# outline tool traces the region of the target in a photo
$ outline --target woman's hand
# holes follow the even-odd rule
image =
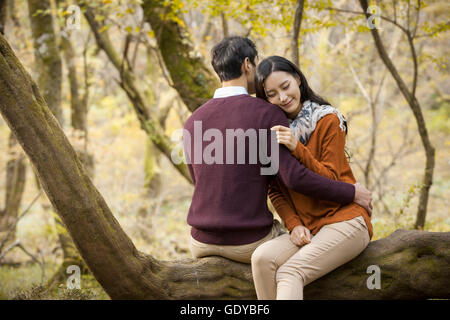
[[[297,226],[291,231],[290,236],[291,242],[298,246],[302,246],[311,242],[311,234],[309,230],[306,227],[302,226]]]
[[[295,137],[290,128],[279,125],[272,127],[271,130],[275,130],[277,135],[277,140],[279,144],[283,144],[292,152],[294,151],[296,147],[299,142]]]

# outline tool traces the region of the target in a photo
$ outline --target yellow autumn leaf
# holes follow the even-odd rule
[[[108,28],[108,26],[106,25],[102,27],[99,31],[101,33],[107,30]]]

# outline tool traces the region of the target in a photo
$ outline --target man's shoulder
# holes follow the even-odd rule
[[[185,125],[186,125],[200,117],[201,117],[201,114],[205,109],[208,105],[213,104],[215,99],[210,99],[201,105],[196,109],[192,112],[192,113],[187,119],[185,123]]]
[[[256,108],[257,108],[260,114],[264,114],[264,116],[275,119],[286,119],[286,115],[285,114],[281,109],[281,108],[275,105],[270,103],[263,99],[256,97],[249,96],[252,105]]]
[[[249,101],[253,104],[261,108],[264,108],[270,111],[274,111],[275,110],[280,109],[280,108],[276,106],[261,98],[250,96],[248,96]]]
[[[214,98],[207,101],[195,110],[187,120],[184,127],[192,125],[195,120],[201,120],[207,113],[217,111],[214,107],[218,104],[223,104],[232,105],[234,104],[242,106],[244,104],[246,108],[254,109],[255,115],[254,119],[260,119],[259,121],[267,122],[267,125],[271,125],[280,124],[280,120],[285,126],[284,122],[287,121],[286,116],[282,110],[277,106],[270,103],[263,99],[247,95],[241,95],[237,96],[233,96],[224,98]]]

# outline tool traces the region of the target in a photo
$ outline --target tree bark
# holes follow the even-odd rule
[[[408,104],[414,115],[422,143],[425,151],[426,161],[422,186],[420,194],[416,220],[415,224],[415,228],[420,229],[424,228],[426,216],[429,193],[433,180],[433,175],[435,164],[435,149],[431,143],[426,125],[419,102],[415,96],[415,89],[417,82],[417,64],[414,46],[408,29],[406,31],[413,58],[414,66],[414,77],[412,90],[410,91],[395,67],[392,61],[388,55],[377,29],[372,27],[370,31],[375,43],[378,52],[382,60],[393,77],[398,87]],[[367,13],[368,4],[367,0],[360,0],[361,7],[367,18],[369,18],[371,14]]]
[[[229,33],[228,22],[226,17],[224,13],[222,12],[221,11],[220,16],[222,25],[222,29],[223,35],[224,38],[229,37]]]
[[[298,50],[299,42],[299,37],[301,26],[302,21],[304,4],[304,0],[297,0],[296,5],[295,15],[294,18],[293,33],[291,42],[292,52],[292,60],[298,67],[300,62],[299,59],[299,48]]]
[[[68,72],[68,76],[71,100],[70,99],[71,109],[71,125],[72,129],[70,139],[78,154],[82,162],[89,172],[90,177],[94,177],[94,160],[93,155],[88,153],[87,149],[88,139],[88,135],[87,116],[88,112],[87,101],[88,89],[86,86],[84,96],[81,96],[79,92],[79,84],[76,67],[75,52],[69,34],[61,36],[62,45],[64,52],[64,58]]]
[[[0,235],[5,231],[8,233],[15,223],[18,218],[20,207],[22,200],[25,187],[26,175],[26,162],[25,155],[21,149],[12,131],[9,136],[8,147],[9,159],[7,163],[6,182],[5,209],[0,210]],[[15,238],[15,230],[9,233],[7,243],[12,242]],[[0,236],[0,241],[4,239]]]
[[[38,88],[24,69],[4,38],[0,34],[0,112],[13,132],[36,169],[44,190],[64,222],[88,267],[111,298],[116,299],[255,299],[255,294],[249,265],[215,257],[174,261],[159,261],[150,256],[138,251],[112,214],[103,198],[92,183],[76,154],[39,92]],[[307,286],[304,294],[306,299],[327,299],[331,298],[350,299],[405,299],[450,298],[450,233],[398,230],[386,238],[372,242],[360,256]],[[368,276],[367,271],[368,265],[378,265],[381,270],[381,290],[368,290],[366,283]]]
[[[212,98],[215,89],[220,86],[218,78],[206,65],[203,58],[196,53],[187,28],[174,20],[164,19],[171,9],[170,6],[164,6],[165,0],[144,0],[142,6],[144,10],[144,15],[153,30],[164,61],[172,79],[176,89],[189,110],[193,111],[208,100]],[[183,18],[180,14],[174,13],[181,22]]]
[[[61,92],[62,64],[58,48],[56,42],[56,37],[53,25],[53,18],[51,13],[45,11],[51,8],[49,0],[28,0],[28,4],[29,14],[33,39],[35,60],[35,71],[37,75],[37,83],[50,109],[62,126],[63,120],[61,104]]]
[[[0,0],[0,33],[3,34],[4,34],[5,25],[6,23],[7,14],[8,0]]]
[[[158,78],[163,76],[159,70],[159,64],[155,63],[158,58],[153,50],[147,45],[147,51],[146,74],[152,85],[147,87],[145,94],[147,104],[152,107],[152,113],[158,115],[158,121],[164,131],[166,128],[166,120],[170,111],[172,108],[175,97],[168,99],[167,103],[161,106],[161,92],[166,91],[161,89],[160,84],[158,87]],[[157,197],[160,192],[162,181],[162,177],[160,169],[160,164],[162,155],[155,144],[151,139],[148,139],[146,143],[145,162],[144,168],[145,174],[145,181],[144,186],[147,192],[147,195],[153,198]]]
[[[5,211],[11,213],[7,216],[13,216],[16,218],[19,210],[22,197],[25,185],[25,177],[26,173],[25,160],[25,155],[22,151],[15,137],[11,134],[9,138],[8,148],[9,150],[10,159],[7,163],[7,183],[6,190]]]

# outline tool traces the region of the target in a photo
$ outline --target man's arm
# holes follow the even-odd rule
[[[371,197],[371,192],[359,183],[354,185],[339,181],[335,181],[319,175],[309,170],[291,154],[287,147],[283,145],[279,147],[279,170],[278,175],[288,188],[290,188],[299,193],[322,200],[327,200],[343,204],[354,202],[363,207],[368,213],[370,217],[372,212]]]
[[[309,170],[291,154],[287,147],[276,143],[276,135],[275,131],[270,130],[269,139],[274,139],[267,142],[270,149],[274,147],[278,148],[278,159],[271,159],[277,161],[279,166],[277,174],[284,184],[291,189],[302,194],[322,200],[332,201],[342,204],[349,204],[355,200],[355,185],[339,181],[335,181],[321,176]],[[268,125],[269,129],[277,125],[281,125],[290,127],[286,117],[282,111],[273,108],[271,114],[265,119],[270,119]],[[271,149],[271,155],[275,153]]]
[[[302,194],[322,200],[326,200],[344,204],[348,204],[354,201],[355,195],[355,185],[339,181],[335,181],[321,176],[309,170],[291,154],[289,150],[284,145],[279,147],[279,169],[277,174],[286,186],[291,189]]]

